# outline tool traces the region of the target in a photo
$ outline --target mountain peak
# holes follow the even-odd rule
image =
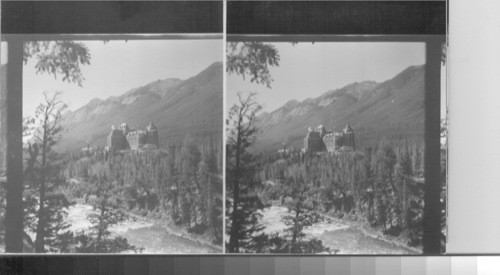
[[[222,72],[223,66],[222,62],[215,62],[211,64],[199,73],[198,75],[206,74],[207,73],[211,73],[216,74],[220,72]]]
[[[223,62],[219,61],[217,61],[213,63],[207,68],[209,68],[213,66],[217,66],[221,67],[223,64]]]
[[[94,106],[98,104],[99,104],[104,101],[105,100],[103,100],[99,98],[95,98],[91,100],[86,104],[89,106]]]
[[[104,147],[109,133],[109,126],[118,124],[125,121],[131,125],[146,125],[152,121],[159,130],[160,136],[164,142],[169,142],[184,138],[188,134],[195,136],[208,135],[216,139],[221,137],[219,131],[222,126],[222,62],[215,62],[196,75],[185,80],[174,78],[168,78],[161,80],[155,80],[145,85],[132,89],[118,96],[110,97],[106,100],[94,99],[76,111],[66,114],[63,118],[63,124],[66,131],[58,147],[59,151],[76,149],[89,143],[93,146]]]
[[[408,67],[389,80],[380,83],[373,81],[358,81],[337,89],[331,89],[318,97],[306,99],[299,103],[292,99],[269,114],[259,116],[259,127],[263,130],[257,139],[261,142],[256,146],[256,151],[262,151],[279,148],[280,141],[287,137],[290,141],[290,146],[297,148],[301,147],[305,135],[303,129],[322,123],[331,126],[336,125],[337,127],[351,125],[356,132],[360,148],[377,145],[381,138],[385,136],[397,143],[409,141],[418,143],[422,141],[422,137],[424,88],[424,73],[425,65]],[[394,125],[406,125],[403,128]],[[332,127],[337,130],[346,129]],[[351,130],[347,127],[347,131]]]
[[[416,77],[424,73],[425,71],[425,64],[423,65],[416,65],[410,66],[405,69],[399,73],[394,77],[391,79],[386,81],[385,83],[389,82],[396,87],[402,87]]]
[[[423,71],[425,68],[425,64],[421,64],[423,65],[413,65],[408,67],[401,72],[397,75],[394,77],[398,77],[400,75],[409,74],[407,73],[412,73],[420,71]]]
[[[192,77],[185,81],[191,81],[200,82],[205,83],[203,82],[208,82],[216,78],[221,77],[223,73],[222,62],[214,62],[199,73],[196,75]]]
[[[300,104],[297,100],[293,99],[291,100],[290,100],[284,104],[283,108],[292,108],[299,104]]]

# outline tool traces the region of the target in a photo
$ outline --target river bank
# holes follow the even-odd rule
[[[186,228],[181,227],[176,225],[169,219],[164,219],[160,218],[153,214],[148,215],[144,217],[138,215],[132,214],[136,219],[143,219],[152,222],[155,226],[160,228],[164,230],[168,233],[179,237],[184,238],[197,243],[203,246],[209,247],[213,249],[212,253],[222,253],[223,251],[222,246],[220,246],[213,244],[211,235],[205,234],[199,234],[187,232]]]
[[[350,229],[354,230],[359,231],[364,235],[373,239],[378,240],[391,245],[396,248],[398,248],[396,252],[400,251],[404,254],[422,254],[423,252],[421,247],[413,247],[408,245],[406,239],[402,237],[399,237],[383,234],[383,232],[377,229],[372,227],[365,222],[353,219],[348,218],[339,219],[333,216],[325,215],[330,219],[346,224]],[[382,252],[378,251],[373,251],[373,254],[382,254]],[[394,253],[389,251],[385,254],[402,254],[400,253]],[[366,254],[372,254],[371,252]],[[403,252],[406,251],[406,253]]]
[[[307,238],[317,238],[323,241],[323,244],[338,252],[336,254],[422,254],[421,250],[410,247],[393,237],[384,235],[374,229],[364,227],[361,222],[350,221],[338,219],[334,217],[323,215],[326,217],[325,221],[304,229]],[[261,224],[265,226],[264,233],[269,234],[277,232],[282,233],[287,226],[281,220],[288,212],[287,207],[273,205],[262,212]]]
[[[169,254],[173,253],[180,254],[222,253],[222,247],[218,247],[196,238],[190,234],[177,228],[171,228],[167,226],[159,220],[152,219],[151,217],[142,217],[132,214],[130,219],[110,227],[113,236],[121,236],[127,238],[130,244],[143,248],[142,254]],[[71,225],[69,229],[75,232],[90,229],[91,223],[86,216],[94,211],[92,206],[80,203],[68,207],[68,215],[65,220]],[[133,253],[131,250],[125,253]]]

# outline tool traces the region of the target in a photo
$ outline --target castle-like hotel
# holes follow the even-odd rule
[[[158,131],[155,125],[151,122],[147,127],[145,131],[143,130],[131,130],[126,123],[122,123],[119,129],[115,129],[113,124],[111,132],[107,138],[107,145],[106,150],[115,153],[124,150],[151,149],[157,149],[159,146]]]
[[[350,151],[355,150],[355,144],[354,131],[348,123],[342,132],[333,132],[327,131],[323,125],[319,125],[317,128],[317,131],[313,131],[310,127],[308,133],[304,139],[303,152],[321,152],[326,151],[331,152]]]

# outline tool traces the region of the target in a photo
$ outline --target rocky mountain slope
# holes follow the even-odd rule
[[[351,84],[339,89],[331,90],[316,98],[309,98],[301,102],[293,100],[286,102],[283,106],[272,112],[261,114],[258,118],[261,131],[255,146],[257,151],[274,150],[282,146],[283,141],[299,150],[302,146],[303,139],[307,133],[308,127],[315,127],[320,124],[324,125],[328,130],[340,131],[348,122],[355,132],[357,148],[376,145],[384,138],[389,142],[398,144],[409,143],[423,143],[424,129],[424,84],[425,66],[410,66],[391,79],[381,83],[367,81]]]
[[[94,99],[84,106],[74,111],[70,111],[65,114],[63,120],[64,131],[62,140],[57,149],[60,151],[77,149],[88,145],[102,147],[106,145],[106,138],[110,131],[112,125],[118,126],[125,121],[131,128],[144,129],[152,121],[159,129],[160,144],[172,141],[179,141],[189,135],[194,137],[201,136],[215,140],[222,140],[222,76],[223,72],[222,63],[216,62],[198,74],[186,80],[172,79],[159,80],[131,90],[120,96],[104,99]]]

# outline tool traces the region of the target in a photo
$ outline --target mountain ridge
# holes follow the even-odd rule
[[[160,140],[182,140],[186,135],[199,136],[206,135],[215,140],[222,140],[222,62],[215,62],[197,74],[184,80],[173,78],[167,78],[154,81],[142,86],[131,89],[118,96],[114,96],[104,99],[92,99],[85,105],[74,111],[66,112],[63,117],[62,122],[64,130],[63,137],[57,149],[60,151],[77,149],[88,145],[102,147],[106,146],[106,139],[112,125],[119,126],[123,121],[133,128],[145,128],[151,121],[159,128]]]
[[[408,67],[389,79],[380,83],[370,80],[348,84],[341,88],[329,90],[315,98],[309,98],[302,101],[290,100],[280,107],[270,112],[259,115],[257,124],[261,131],[254,146],[256,151],[274,150],[281,147],[284,142],[297,149],[302,148],[302,141],[306,134],[308,127],[315,127],[320,124],[324,124],[328,130],[340,131],[348,123],[353,127],[356,134],[356,142],[360,147],[375,146],[383,138],[395,143],[423,143],[424,105],[424,79],[425,65],[417,65]]]

